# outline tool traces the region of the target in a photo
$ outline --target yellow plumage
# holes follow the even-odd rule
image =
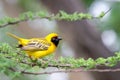
[[[28,55],[28,56],[36,59],[41,58],[54,52],[56,48],[59,43],[59,42],[61,39],[62,38],[58,37],[58,34],[54,33],[49,34],[44,38],[35,38],[27,39],[21,38],[13,34],[9,33],[7,33],[8,35],[18,40],[19,46],[18,47],[25,51]]]

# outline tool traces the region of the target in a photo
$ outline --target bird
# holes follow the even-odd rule
[[[25,54],[26,52],[28,56],[33,59],[33,58],[36,59],[42,58],[50,54],[54,53],[61,39],[62,41],[62,38],[57,35],[59,34],[55,33],[51,33],[46,36],[42,38],[35,38],[27,39],[19,37],[13,34],[8,32],[7,34],[12,37],[16,39],[17,41],[18,39],[18,48],[19,48],[24,51],[25,51]]]

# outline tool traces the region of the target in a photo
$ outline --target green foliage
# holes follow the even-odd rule
[[[0,28],[1,28],[8,25],[12,24],[16,24],[22,22],[22,21],[31,20],[39,18],[41,19],[45,18],[51,20],[60,20],[73,21],[86,19],[101,18],[106,14],[103,12],[97,17],[93,17],[92,15],[88,14],[75,12],[71,14],[69,14],[63,11],[59,11],[59,13],[55,14],[53,14],[49,15],[42,11],[34,13],[34,12],[29,11],[29,12],[24,13],[19,15],[17,18],[5,17],[4,18],[0,20]]]
[[[13,73],[10,69],[11,67],[15,67],[17,64],[15,60],[11,59],[9,59],[10,56],[16,56],[14,54],[14,50],[9,46],[7,45],[9,44],[4,43],[6,44],[0,44],[0,73],[3,73],[10,76],[11,78],[15,78],[13,77],[18,76],[18,72]],[[13,57],[13,58],[14,58],[15,57]]]
[[[59,20],[64,20],[73,21],[85,19],[92,19],[94,17],[92,15],[88,14],[81,13],[75,12],[73,14],[69,14],[63,11],[61,11],[57,14],[60,16],[57,16]]]
[[[112,67],[116,65],[117,65],[117,64],[120,60],[120,52],[115,53],[115,55],[107,58],[103,58],[101,57],[95,60],[91,58],[89,58],[86,60],[83,58],[75,59],[71,57],[61,57],[58,59],[57,60],[53,58],[55,56],[51,55],[46,57],[42,59],[40,59],[36,61],[31,60],[27,55],[26,57],[26,54],[18,49],[14,49],[9,45],[6,43],[1,43],[0,46],[0,73],[3,73],[11,77],[12,78],[18,77],[24,72],[22,71],[34,72],[35,72],[35,70],[36,66],[37,66],[42,69],[49,67],[56,67],[62,69],[72,69],[76,68],[83,67],[86,69],[97,68],[95,67],[103,65],[105,66]],[[34,68],[34,71],[33,70]]]

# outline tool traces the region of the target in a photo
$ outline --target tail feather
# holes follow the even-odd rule
[[[22,38],[19,37],[13,34],[8,32],[7,35],[8,35],[20,41]]]

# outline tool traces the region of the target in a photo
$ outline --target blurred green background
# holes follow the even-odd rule
[[[93,16],[97,16],[103,11],[108,11],[111,7],[111,10],[101,19],[97,19],[89,20],[89,24],[95,25],[96,32],[99,32],[102,40],[105,46],[112,52],[119,51],[120,49],[120,15],[120,1],[118,0],[80,0],[82,5],[85,7],[85,11],[88,13],[92,14]],[[0,28],[0,42],[5,42],[10,44],[11,46],[15,47],[15,46],[17,42],[13,39],[7,36],[6,33],[6,32],[10,32],[25,38],[39,37],[43,37],[49,33],[54,32],[61,34],[59,35],[65,38],[66,36],[69,40],[69,42],[75,38],[71,37],[73,35],[69,35],[65,36],[63,32],[58,27],[57,21],[50,21],[46,19],[37,19],[35,20],[30,20],[14,25],[10,25],[3,28]],[[48,5],[44,5],[41,0],[0,0],[0,19],[1,19],[6,16],[15,17],[24,12],[31,11],[36,12],[40,11],[44,11],[48,14],[50,14],[52,13],[47,6]],[[85,72],[86,73],[72,74],[58,74],[60,73],[49,75],[40,75],[36,76],[26,75],[20,76],[22,77],[15,80],[77,80],[96,80],[94,76],[89,73]],[[66,56],[73,56],[74,58],[76,51],[71,46],[68,42],[66,38],[61,44],[56,52],[56,53],[60,53],[62,54],[57,54],[59,57],[59,55]],[[9,80],[11,79],[3,74],[0,74],[0,80]],[[65,26],[68,28],[69,28],[69,26]],[[53,1],[51,0],[51,4]],[[73,2],[75,1],[77,0],[73,0]],[[47,69],[45,70],[49,70],[51,69]],[[70,5],[72,6],[71,3]],[[55,69],[54,67],[53,70]],[[79,37],[78,35],[77,37]],[[82,55],[84,55],[83,53]],[[69,25],[69,22],[68,23]],[[66,31],[67,33],[67,30]]]

